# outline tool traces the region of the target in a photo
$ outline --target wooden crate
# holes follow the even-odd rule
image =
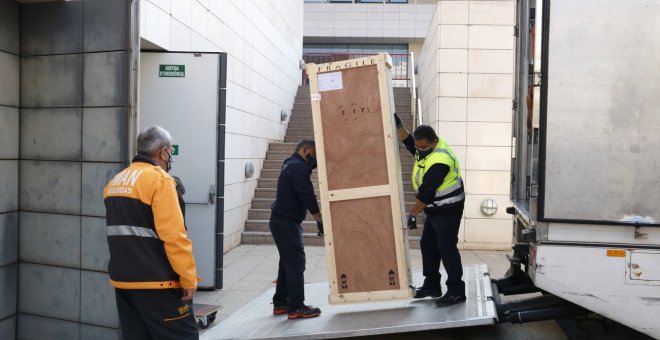
[[[410,298],[413,292],[409,287],[411,280],[408,252],[407,231],[404,227],[404,204],[397,136],[393,120],[394,104],[391,75],[392,62],[389,54],[383,53],[376,56],[317,65],[308,63],[306,70],[309,75],[314,131],[317,154],[321,206],[326,235],[325,240],[330,286],[329,303],[347,303]]]

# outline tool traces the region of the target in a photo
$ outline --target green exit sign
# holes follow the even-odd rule
[[[172,150],[173,148],[172,155],[179,155],[179,145],[172,145]]]
[[[170,65],[160,64],[159,67],[159,77],[185,77],[185,65]]]

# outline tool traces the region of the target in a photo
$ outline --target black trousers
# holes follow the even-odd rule
[[[287,304],[289,312],[293,312],[304,305],[304,274],[306,261],[302,237],[303,231],[301,225],[295,221],[271,214],[269,226],[280,256],[277,282],[276,289],[273,299],[274,305],[280,305]]]
[[[181,302],[182,289],[115,289],[116,299],[123,339],[127,340],[138,339],[198,339],[199,335],[192,307],[192,302]]]
[[[446,285],[448,294],[465,296],[465,284],[462,279],[463,272],[460,254],[457,247],[458,239],[458,234],[464,206],[461,205],[457,207],[427,215],[420,243],[422,255],[424,282],[424,287],[432,290],[440,289],[440,282],[441,276],[439,270],[441,262],[447,273]]]

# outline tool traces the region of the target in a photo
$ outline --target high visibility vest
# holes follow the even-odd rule
[[[413,187],[416,193],[423,180],[426,173],[431,166],[438,163],[448,165],[449,171],[441,185],[436,190],[435,201],[427,207],[437,207],[461,201],[465,198],[464,190],[457,195],[450,195],[457,190],[463,187],[463,183],[460,172],[460,165],[458,160],[453,151],[450,147],[443,139],[439,139],[435,150],[425,158],[415,162],[412,174],[412,181]]]

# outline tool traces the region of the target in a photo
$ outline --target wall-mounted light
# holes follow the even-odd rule
[[[497,212],[498,206],[496,201],[492,199],[486,199],[482,202],[481,207],[481,209],[482,213],[488,216],[494,215]]]
[[[280,117],[282,122],[286,121],[287,117],[288,117],[288,113],[284,110],[281,110],[281,117]]]
[[[252,163],[253,162],[247,162],[245,166],[245,174],[246,178],[251,178],[254,174],[254,167]]]

